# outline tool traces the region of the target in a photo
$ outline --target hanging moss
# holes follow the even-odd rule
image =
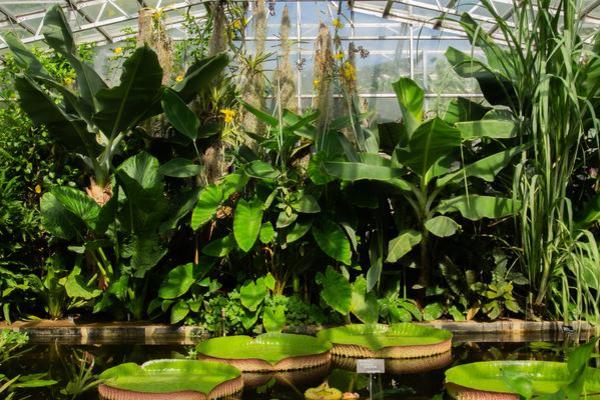
[[[143,8],[139,10],[138,19],[138,24],[137,45],[142,47],[145,43],[156,52],[160,65],[163,70],[163,77],[162,82],[165,86],[169,82],[172,65],[172,44],[170,39],[162,22],[162,10],[151,8]]]
[[[276,77],[276,83],[278,86],[278,95],[281,106],[292,111],[297,111],[296,88],[294,73],[290,61],[290,50],[291,44],[289,38],[291,26],[287,4],[283,10],[280,29],[280,54]]]
[[[210,15],[211,13],[213,27],[208,47],[209,51],[209,56],[215,55],[227,51],[228,38],[227,33],[227,19],[225,11],[225,5],[223,1],[218,1],[210,4]]]
[[[252,56],[246,57],[245,61],[244,72],[246,79],[242,89],[242,99],[246,102],[260,109],[266,109],[265,92],[265,78],[263,72],[262,65],[265,58],[265,50],[267,26],[267,13],[265,0],[256,0],[253,18],[254,24],[253,24],[255,40],[254,39],[255,48]],[[263,135],[266,131],[265,126],[252,114],[244,109],[240,109],[242,126],[248,131]]]
[[[324,23],[321,23],[315,45],[314,69],[313,82],[316,91],[316,95],[313,100],[313,108],[319,110],[320,114],[317,123],[318,131],[322,136],[326,131],[328,122],[331,116],[332,98],[332,84],[334,61],[332,53],[333,44],[329,29]]]

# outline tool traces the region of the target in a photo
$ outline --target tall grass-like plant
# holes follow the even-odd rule
[[[474,47],[480,48],[485,53],[485,62],[449,47],[446,56],[458,74],[464,77],[476,78],[487,101],[494,105],[507,106],[519,124],[519,139],[532,144],[524,155],[514,177],[513,192],[523,204],[517,221],[523,268],[528,271],[532,292],[531,301],[534,311],[548,310],[548,304],[555,305],[549,309],[565,318],[581,317],[589,307],[597,301],[589,280],[579,271],[583,266],[596,279],[600,275],[597,264],[592,268],[593,250],[596,246],[593,235],[579,230],[586,225],[575,223],[574,212],[569,195],[576,169],[581,166],[584,139],[590,132],[597,131],[596,109],[598,105],[600,62],[597,55],[600,47],[598,34],[586,38],[580,17],[583,3],[576,0],[563,0],[551,8],[549,0],[526,0],[514,3],[512,19],[506,20],[497,13],[491,1],[483,0],[482,4],[494,18],[497,25],[497,33],[505,43],[499,44],[465,13],[459,20]],[[571,296],[578,307],[568,307]]]

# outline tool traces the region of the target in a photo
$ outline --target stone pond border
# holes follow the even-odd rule
[[[27,333],[32,340],[42,342],[58,339],[81,344],[101,342],[107,340],[117,340],[140,342],[147,344],[192,344],[209,335],[199,326],[176,326],[164,324],[139,323],[135,322],[105,323],[79,323],[69,320],[40,320],[38,321],[21,321],[12,323],[0,322],[0,329],[6,328]],[[565,333],[580,332],[585,336],[591,335],[595,328],[586,322],[574,322],[566,325],[560,321],[527,321],[515,319],[506,319],[492,322],[479,322],[471,321],[459,322],[448,320],[440,320],[416,323],[433,327],[450,330],[455,336],[453,341],[503,341],[518,342],[532,340],[548,341],[559,340]],[[314,334],[321,328],[317,326],[288,327],[285,332],[293,333]]]

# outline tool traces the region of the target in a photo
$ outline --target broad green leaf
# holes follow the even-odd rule
[[[304,220],[297,220],[294,224],[291,229],[286,236],[286,243],[292,243],[300,239],[305,236],[312,227],[313,219],[306,219]]]
[[[317,200],[313,195],[307,194],[302,193],[300,198],[296,202],[291,203],[291,207],[295,210],[300,213],[320,213],[321,209]]]
[[[198,201],[193,211],[191,221],[191,226],[193,230],[197,230],[213,219],[221,203],[224,199],[223,193],[221,187],[212,184],[203,189],[199,194]]]
[[[450,183],[460,183],[467,177],[473,176],[488,182],[493,182],[496,176],[515,156],[523,151],[527,146],[516,146],[495,154],[486,157],[462,168],[462,169],[446,175],[437,180],[437,186],[443,186]]]
[[[67,210],[82,220],[90,229],[95,230],[98,220],[101,208],[93,199],[81,191],[74,188],[63,186],[57,186],[50,191],[66,210]]]
[[[294,213],[289,214],[285,211],[281,211],[278,215],[278,217],[276,223],[276,228],[280,229],[283,228],[287,227],[294,223],[297,219],[298,218],[298,214]]]
[[[266,221],[268,222],[263,223],[261,227],[259,235],[259,239],[261,243],[266,244],[270,243],[277,237],[277,233],[271,223],[271,222]]]
[[[154,233],[149,233],[145,235],[134,235],[123,245],[122,252],[122,257],[130,260],[130,266],[135,272],[134,276],[138,278],[143,278],[147,272],[156,266],[159,262],[167,253],[167,249],[164,242]]]
[[[576,225],[580,228],[588,228],[592,224],[600,219],[600,194],[597,194],[590,200],[584,205],[583,210],[579,214],[575,220]]]
[[[381,181],[405,191],[410,191],[410,184],[399,177],[405,173],[401,169],[378,165],[371,165],[363,163],[353,162],[343,162],[333,161],[323,163],[325,170],[331,175],[346,181],[371,180]]]
[[[274,127],[279,125],[278,119],[269,114],[258,109],[249,104],[242,100],[238,99],[239,102],[251,113],[257,117],[260,121],[265,123]]]
[[[450,101],[443,116],[443,120],[452,125],[458,122],[465,121],[472,121],[481,120],[490,109],[491,108],[481,105],[481,104],[462,97],[459,97]]]
[[[223,71],[229,62],[228,56],[224,53],[201,59],[194,62],[187,70],[182,81],[175,84],[173,88],[183,100],[187,103],[194,99],[200,91],[211,87],[215,84],[215,80]]]
[[[448,237],[454,235],[456,231],[460,229],[460,225],[450,218],[445,216],[437,216],[427,220],[424,225],[428,231],[439,237]]]
[[[40,203],[42,222],[44,229],[56,236],[62,239],[70,240],[79,235],[82,239],[85,232],[85,226],[82,220],[74,215],[65,208],[61,203],[51,192],[47,192],[42,197]]]
[[[175,158],[170,160],[166,163],[160,166],[158,170],[162,175],[173,177],[184,178],[196,176],[202,171],[202,166],[195,164],[190,160],[182,158]]]
[[[244,171],[248,176],[260,179],[275,179],[279,177],[280,173],[274,169],[272,165],[260,160],[256,160],[251,162],[244,167]]]
[[[26,71],[27,74],[38,77],[39,76],[49,77],[47,70],[32,52],[12,33],[8,32],[3,38],[11,52],[15,63],[21,68]]]
[[[155,157],[146,152],[140,152],[124,161],[117,169],[119,171],[124,173],[129,177],[140,185],[144,189],[151,189],[156,187],[162,185],[163,179],[159,171],[159,162]]]
[[[184,300],[180,300],[176,303],[175,303],[171,309],[170,322],[172,324],[176,324],[186,318],[190,311],[188,304]]]
[[[96,288],[92,287],[85,282],[81,274],[81,268],[76,265],[68,276],[65,283],[65,288],[67,295],[71,298],[75,299],[79,299],[90,300],[99,296],[102,294],[102,291]]]
[[[219,258],[224,257],[230,253],[231,251],[235,249],[236,245],[233,235],[230,234],[222,238],[214,240],[205,245],[202,249],[203,253],[210,256]]]
[[[507,139],[517,137],[517,129],[516,124],[512,121],[504,120],[500,120],[482,119],[484,120],[475,121],[459,122],[454,125],[460,132],[461,138],[464,140],[486,137],[498,139]]]
[[[440,213],[445,214],[451,212],[460,212],[462,216],[473,221],[485,218],[501,218],[515,214],[520,208],[520,202],[509,198],[503,198],[490,196],[470,195],[463,195],[452,198],[441,200],[435,210]]]
[[[268,289],[264,280],[265,279],[258,279],[255,281],[251,281],[245,285],[240,288],[240,298],[242,305],[251,311],[256,311],[259,306],[265,299],[268,294]]]
[[[265,307],[263,313],[263,324],[267,332],[281,332],[285,327],[286,321],[285,310],[286,312],[286,307],[282,305],[271,305]]]
[[[194,283],[196,279],[194,275],[194,266],[192,262],[187,264],[178,266],[169,271],[159,288],[158,295],[164,299],[174,299],[179,297],[186,293]]]
[[[413,134],[410,140],[407,148],[401,148],[396,150],[395,155],[397,159],[401,164],[410,168],[421,177],[425,177],[432,166],[439,160],[453,153],[461,145],[460,132],[456,129],[437,117],[420,125]]]
[[[239,200],[235,209],[233,225],[233,233],[236,241],[241,250],[248,252],[254,245],[258,237],[261,228],[263,215],[262,202],[257,198],[250,201],[243,199]]]
[[[173,89],[167,89],[163,91],[162,100],[162,106],[168,120],[175,129],[193,141],[197,139],[200,126],[200,122],[195,114],[178,95]]]
[[[131,57],[124,62],[120,85],[100,90],[95,96],[99,108],[93,119],[103,132],[110,137],[114,137],[119,133],[128,131],[145,117],[150,107],[160,100],[161,84],[163,73],[158,61],[157,55],[147,45],[137,49]]]
[[[388,245],[388,254],[386,260],[389,263],[393,263],[397,261],[405,255],[412,250],[413,247],[420,243],[422,238],[421,233],[414,230],[406,230],[401,232],[398,236],[390,241]]]
[[[405,127],[407,137],[410,138],[415,130],[417,129],[423,119],[424,91],[410,78],[403,77],[392,84],[394,90],[403,116],[403,127]]]
[[[338,312],[344,315],[348,314],[350,310],[352,294],[352,288],[347,278],[340,273],[336,271],[330,266],[328,266],[324,274],[320,272],[317,273],[316,282],[322,286],[322,289],[320,295],[324,302]]]
[[[196,346],[196,353],[210,357],[232,359],[256,359],[263,360],[273,365],[287,358],[313,355],[328,352],[331,348],[331,344],[317,339],[314,336],[282,333],[271,332],[259,335],[255,338],[248,336],[238,335],[212,338],[201,342]]]
[[[444,309],[443,311],[443,306],[438,302],[433,303],[429,304],[423,309],[422,313],[423,319],[426,321],[430,321],[435,320],[439,318],[443,315]]]
[[[311,232],[316,242],[323,252],[332,258],[345,264],[350,266],[352,254],[350,242],[346,234],[340,225],[329,219],[323,218],[325,219],[319,219],[314,222]]]
[[[379,312],[378,308],[377,297],[374,292],[367,290],[367,280],[360,274],[352,285],[352,294],[351,299],[350,312],[358,318],[361,322],[370,324],[378,322]]]
[[[19,104],[35,124],[45,126],[52,137],[68,149],[91,157],[95,157],[100,153],[101,148],[97,142],[95,135],[87,130],[87,125],[85,121],[68,113],[63,109],[36,83],[32,80],[25,77],[15,77],[15,87],[19,94]]]

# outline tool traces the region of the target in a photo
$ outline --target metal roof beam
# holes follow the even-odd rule
[[[30,33],[35,36],[36,33],[34,29],[33,29],[29,26],[23,23],[21,19],[17,16],[15,15],[3,5],[0,5],[0,12],[6,16],[9,21],[18,25]]]
[[[89,23],[95,23],[96,21],[89,16],[83,9],[84,8],[80,8],[75,4],[74,4],[72,0],[66,0],[69,7],[73,9],[74,10]],[[107,41],[112,42],[112,38],[110,34],[104,29],[101,27],[96,28],[96,29]]]

